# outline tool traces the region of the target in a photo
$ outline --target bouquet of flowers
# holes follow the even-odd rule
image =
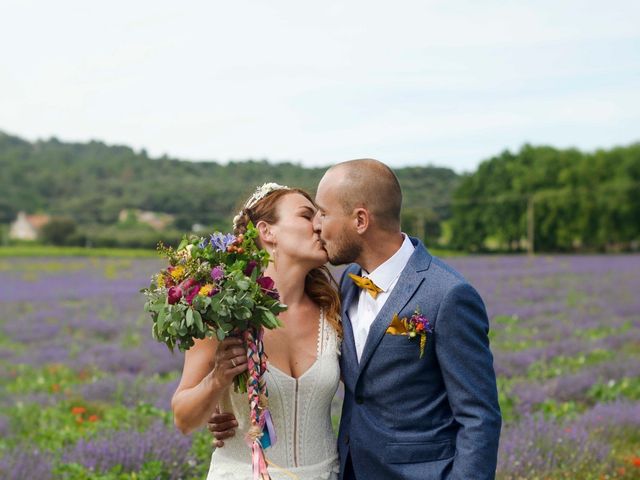
[[[272,279],[263,275],[264,268],[269,264],[269,254],[256,246],[255,239],[258,234],[254,226],[249,224],[246,233],[237,236],[216,232],[208,238],[185,237],[176,250],[159,243],[158,251],[169,260],[169,266],[153,277],[150,287],[142,290],[146,297],[145,310],[150,312],[153,323],[152,333],[154,338],[164,343],[173,351],[176,346],[183,352],[194,345],[194,340],[215,337],[220,341],[229,336],[241,336],[247,346],[248,370],[234,379],[234,390],[249,394],[252,426],[247,441],[252,448],[254,464],[262,478],[269,478],[262,450],[275,442],[276,438],[268,408],[266,386],[263,375],[266,370],[266,357],[263,351],[262,339],[264,328],[272,329],[281,325],[276,315],[288,308],[280,302]]]

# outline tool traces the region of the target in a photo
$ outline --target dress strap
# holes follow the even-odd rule
[[[324,310],[322,307],[320,310],[319,327],[317,343],[317,357],[320,358],[324,351],[325,347],[325,319]]]

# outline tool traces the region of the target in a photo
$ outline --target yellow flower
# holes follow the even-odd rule
[[[213,291],[214,287],[215,286],[211,284],[207,284],[200,288],[198,295],[205,296],[210,296]]]
[[[158,273],[156,277],[156,283],[159,288],[161,288],[165,286],[165,278],[163,274],[162,273]]]
[[[171,272],[171,274],[172,278],[176,281],[178,281],[183,278],[184,274],[185,274],[185,270],[183,266],[176,266]]]

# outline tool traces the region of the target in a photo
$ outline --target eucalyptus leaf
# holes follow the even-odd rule
[[[193,317],[195,321],[195,324],[199,331],[204,331],[204,326],[203,322],[202,317],[199,311],[195,310],[193,310]]]
[[[223,329],[219,328],[216,331],[216,335],[219,341],[225,340],[223,339],[226,338],[226,333]]]
[[[155,325],[159,331],[162,331],[166,317],[166,313],[164,309],[158,313],[157,318]]]

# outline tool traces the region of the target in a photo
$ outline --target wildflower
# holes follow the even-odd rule
[[[185,271],[184,267],[179,265],[171,269],[170,274],[172,278],[176,281],[177,281],[181,280],[184,276],[185,275]]]
[[[631,457],[631,462],[635,467],[640,468],[640,457],[635,456],[637,457]]]
[[[198,295],[205,296],[211,296],[215,293],[217,293],[216,290],[217,290],[213,284],[206,284],[199,289]]]
[[[172,286],[168,291],[168,303],[170,304],[174,304],[178,302],[182,298],[183,294],[182,289],[178,286]]]
[[[100,419],[99,418],[97,415],[93,414],[88,417],[88,421],[91,422],[96,422]]]
[[[185,248],[177,252],[180,257],[186,260],[187,260],[191,258],[191,251],[193,247],[193,245],[192,244],[188,244]]]
[[[191,303],[193,299],[198,293],[201,287],[201,286],[196,280],[192,279],[187,279],[179,285],[179,287],[183,293],[188,304],[192,304]]]
[[[263,292],[271,297],[275,299],[279,299],[279,295],[275,288],[275,284],[272,278],[265,276],[260,276],[256,281],[260,286]]]
[[[160,286],[160,288],[165,286],[165,278],[163,274],[161,273],[156,276],[156,283],[159,288]]]
[[[223,277],[224,275],[224,271],[222,266],[215,266],[211,271],[211,277],[215,282],[219,282]]]
[[[244,274],[247,276],[251,276],[251,275],[253,271],[258,265],[258,263],[254,260],[250,260],[247,265],[244,271]]]
[[[231,234],[224,234],[217,232],[210,236],[210,242],[216,251],[227,251],[227,248],[236,241],[236,237]]]
[[[75,415],[81,415],[86,412],[86,408],[81,406],[76,406],[71,409],[71,413]]]

